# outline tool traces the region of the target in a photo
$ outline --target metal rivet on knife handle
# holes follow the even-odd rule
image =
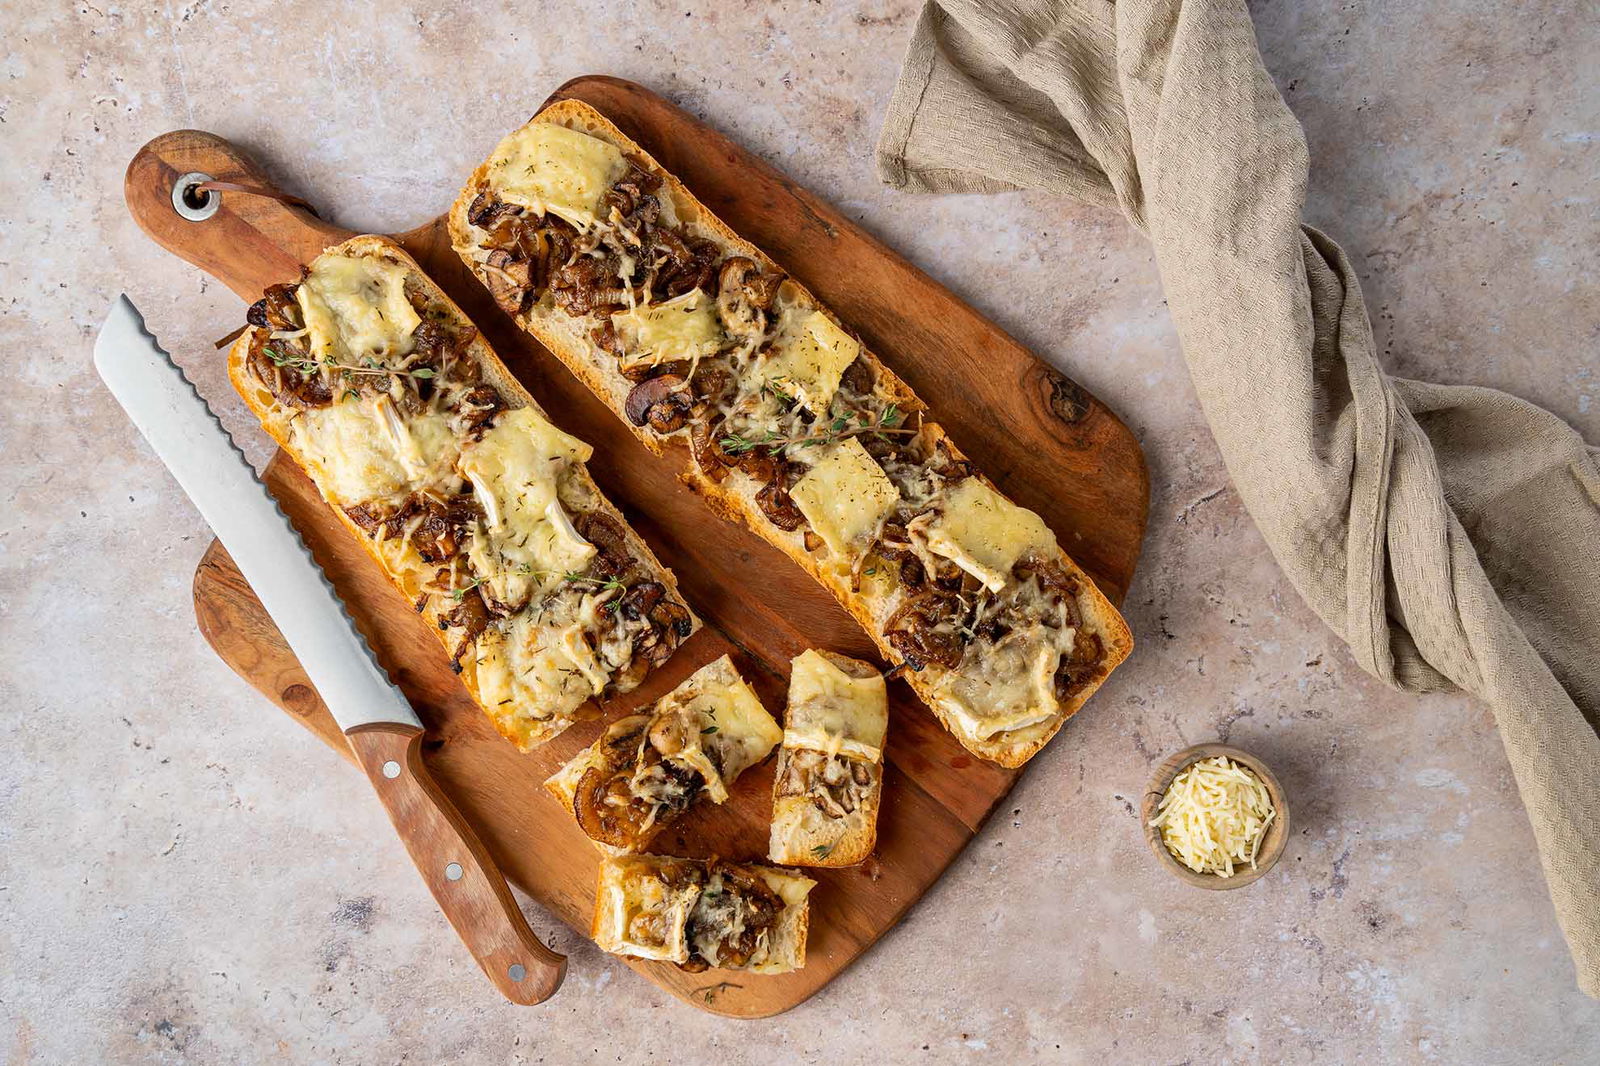
[[[397,761],[389,760],[384,763],[382,767],[383,776],[389,779],[393,779],[398,778],[401,772],[401,766]]]

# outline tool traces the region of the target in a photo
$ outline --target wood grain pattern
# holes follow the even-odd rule
[[[1115,602],[1122,600],[1138,559],[1149,489],[1142,454],[1128,429],[1106,407],[819,199],[680,110],[632,83],[590,76],[565,85],[553,98],[580,97],[599,109],[678,174],[707,205],[817,293],[928,400],[959,445],[1013,498],[1043,514],[1067,548]],[[504,317],[450,248],[440,218],[395,237],[475,320],[505,362],[561,426],[595,445],[592,473],[681,581],[683,592],[708,624],[643,688],[600,709],[608,719],[649,701],[729,650],[771,710],[782,710],[788,659],[811,646],[877,662],[872,643],[825,591],[764,540],[715,519],[675,478],[676,462],[655,458],[562,365]],[[596,736],[603,723],[590,720],[526,757],[498,737],[453,676],[423,623],[329,515],[309,480],[280,454],[265,477],[428,727],[422,758],[511,880],[566,922],[587,935],[598,855],[570,818],[540,787],[544,778]],[[1017,774],[969,756],[900,683],[891,684],[884,799],[876,857],[857,869],[817,870],[807,967],[790,975],[686,974],[664,964],[632,963],[645,976],[694,1005],[730,1016],[761,1017],[790,1008],[823,986],[903,916],[956,856],[1010,789]],[[218,137],[182,130],[153,140],[129,165],[127,195],[133,215],[159,244],[211,273],[248,301],[349,233],[276,201],[227,193],[216,215],[202,223],[184,222],[169,205],[172,179],[191,170],[242,183],[270,186],[270,178]],[[344,749],[344,740],[221,546],[213,545],[196,574],[195,601],[202,632],[229,666],[326,742]],[[658,852],[750,858],[765,853],[772,776],[771,761],[743,776],[727,806],[700,805],[656,843]],[[1053,743],[1072,744],[1071,723]],[[507,131],[527,116],[505,118]]]

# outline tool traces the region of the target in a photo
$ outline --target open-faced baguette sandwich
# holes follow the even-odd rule
[[[951,732],[972,752],[1010,767],[1022,764],[1043,746],[1131,649],[1131,634],[1117,611],[1064,552],[1039,516],[1009,501],[962,456],[912,392],[801,286],[714,216],[671,175],[592,107],[572,99],[552,105],[504,140],[470,178],[448,216],[453,245],[499,303],[630,424],[652,450],[679,441],[693,455],[686,479],[719,513],[745,522],[811,572],[855,616]]]
[[[809,650],[792,660],[783,737],[775,779],[768,858],[777,863],[838,868],[863,862],[873,851],[882,789],[883,751],[888,720],[886,686],[881,673],[869,664],[832,653]]]
[[[647,855],[625,855],[605,859],[601,864],[592,929],[593,940],[605,951],[635,958],[669,961],[692,973],[710,968],[735,969],[768,974],[785,973],[804,966],[809,913],[808,894],[816,882],[797,873],[759,865]]]
[[[524,751],[560,733],[592,697],[633,688],[698,626],[672,576],[600,492],[584,466],[593,449],[552,425],[463,314],[394,242],[361,235],[322,253],[293,282],[272,286],[248,314],[250,326],[229,352],[229,377],[270,435],[308,473],[329,505],[408,600],[433,624],[454,668],[501,733]]]
[[[586,835],[608,849],[630,852],[644,850],[652,839],[703,797],[722,804],[738,775],[765,759],[784,734],[725,654],[697,671],[645,711],[616,720],[587,748],[546,781],[546,788],[572,812]]]

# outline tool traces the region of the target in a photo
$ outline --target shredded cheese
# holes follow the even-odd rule
[[[1166,789],[1151,825],[1160,829],[1163,841],[1173,856],[1193,871],[1231,878],[1237,865],[1249,864],[1254,870],[1261,841],[1277,814],[1265,785],[1254,773],[1223,755],[1195,762],[1178,774]]]

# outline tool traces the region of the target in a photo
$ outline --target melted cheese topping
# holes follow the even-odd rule
[[[324,497],[337,506],[352,505],[374,499],[385,499],[402,493],[411,482],[391,434],[369,400],[350,400],[325,407],[302,410],[288,424],[292,444],[318,475],[316,481]]]
[[[1037,628],[1013,631],[996,644],[972,647],[959,670],[947,672],[937,682],[933,691],[939,706],[968,737],[981,742],[1001,733],[1020,729],[1052,719],[1061,709],[1055,694],[1054,678],[1063,651],[1056,640],[1047,638],[1056,633],[1064,633],[1066,646],[1070,648],[1074,631]]]
[[[664,361],[693,359],[715,353],[722,343],[723,331],[713,299],[698,288],[675,298],[613,314],[612,321],[628,355],[624,366],[654,365]]]
[[[622,955],[684,963],[696,950],[714,966],[727,961],[722,958],[724,946],[747,928],[748,908],[741,893],[716,864],[703,860],[631,855],[610,857],[601,861],[595,933],[597,942],[606,951]],[[751,865],[742,868],[755,874],[778,896],[785,910],[759,936],[749,961],[734,968],[760,973],[783,973],[804,964],[805,944],[794,914],[806,907],[808,894],[817,882],[790,871]],[[698,867],[710,875],[701,884],[684,877],[686,866]],[[690,944],[691,918],[695,942]]]
[[[671,888],[651,872],[640,870],[618,877],[608,886],[609,906],[607,910],[611,919],[610,934],[616,951],[641,958],[685,963],[689,956],[686,928],[689,913],[700,893],[699,886],[689,884]],[[641,915],[655,920],[647,923],[660,931],[661,939],[656,943],[634,935],[630,928]]]
[[[852,436],[835,445],[794,485],[790,495],[813,529],[835,555],[847,560],[871,543],[883,521],[893,512],[901,497],[898,489],[857,439]]]
[[[1037,514],[1014,503],[974,476],[958,483],[946,493],[940,509],[913,522],[907,530],[924,541],[928,551],[950,560],[997,593],[1006,586],[1015,563],[1031,549],[1053,552],[1057,549],[1054,535]]]
[[[542,588],[569,571],[583,571],[597,550],[575,532],[558,498],[558,480],[565,470],[590,458],[592,447],[558,429],[529,407],[503,413],[480,441],[465,446],[458,465],[462,475],[468,479],[486,515],[484,535],[474,537],[468,551],[477,573],[496,575],[488,584],[502,602],[519,602],[530,588]]]
[[[673,707],[692,715],[700,727],[690,733],[690,748],[674,757],[700,770],[715,803],[726,800],[726,789],[743,771],[764,759],[783,738],[783,731],[761,704],[759,698],[733,667],[730,659],[726,655],[698,671],[662,700],[663,712]]]
[[[517,129],[500,143],[488,162],[489,182],[503,201],[531,209],[540,215],[552,213],[584,231],[596,221],[602,196],[626,170],[626,160],[615,146],[586,134],[550,123],[536,122]]]
[[[821,311],[790,309],[784,312],[785,321],[769,354],[754,370],[754,381],[792,396],[816,415],[826,415],[843,373],[860,354],[860,344]]]
[[[834,754],[846,753],[874,762],[880,761],[887,727],[886,685],[881,674],[860,678],[850,675],[813,649],[792,660],[786,726],[782,741],[786,748],[806,748]]]
[[[377,257],[320,256],[294,293],[304,316],[310,352],[318,360],[345,362],[410,352],[413,334],[421,321],[405,292],[406,269],[398,263]]]
[[[1151,825],[1161,829],[1163,841],[1173,856],[1194,872],[1231,877],[1237,864],[1255,867],[1261,841],[1277,814],[1266,786],[1253,772],[1223,755],[1195,762],[1178,774],[1165,791]]]
[[[574,664],[579,653],[569,640],[570,627],[554,624],[539,624],[535,612],[523,611],[513,616],[504,634],[492,628],[480,636],[472,663],[482,700],[485,706],[515,708],[514,714],[542,721],[566,717],[604,686],[603,674],[597,685],[595,673]]]

